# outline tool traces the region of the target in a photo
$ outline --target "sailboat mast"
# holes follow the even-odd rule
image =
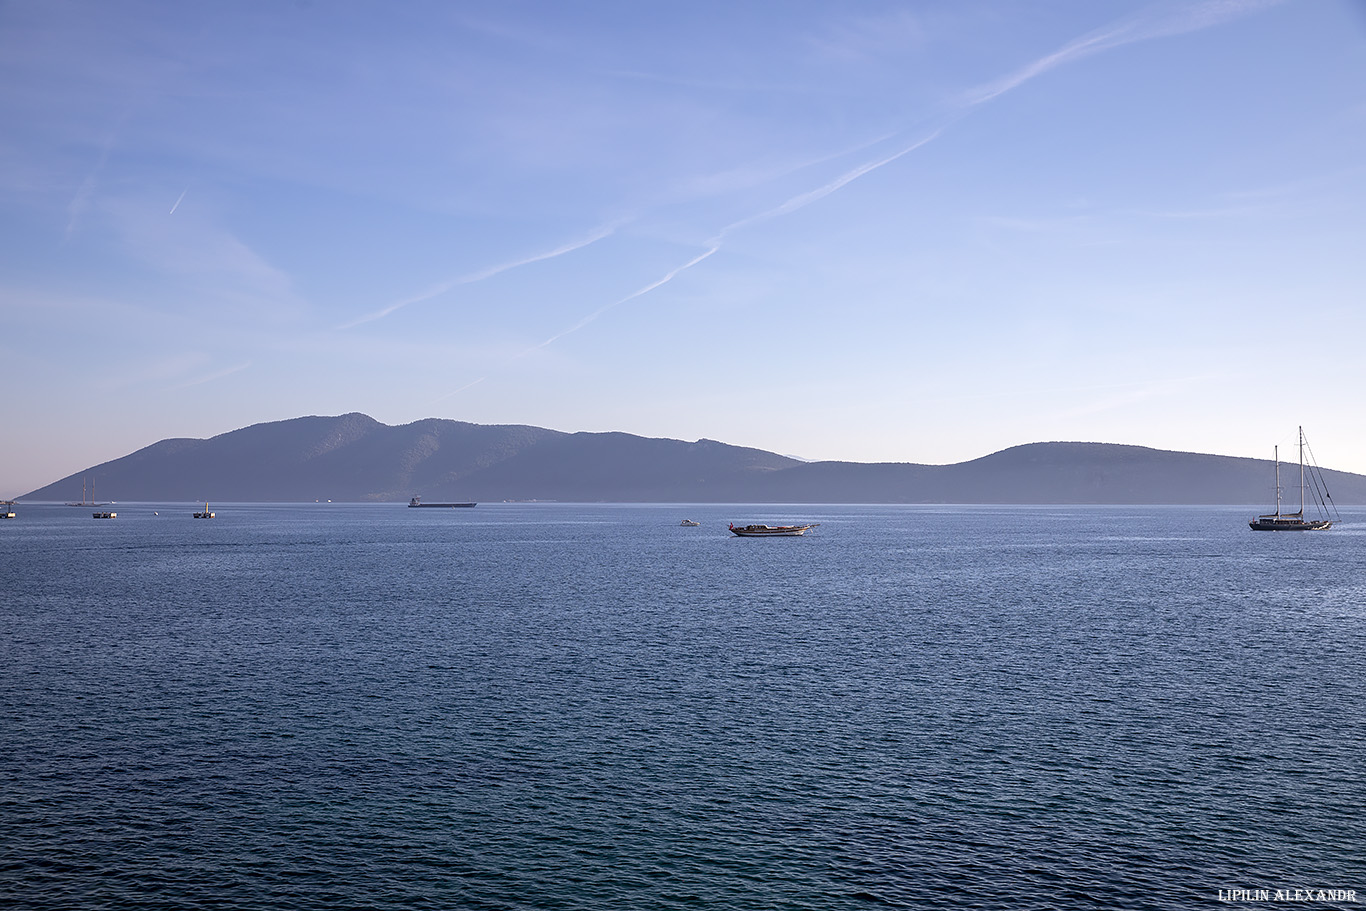
[[[1280,517],[1281,511],[1281,488],[1279,464],[1278,445],[1273,446],[1273,456],[1275,463],[1275,475],[1276,481],[1275,485],[1276,505],[1276,516]]]
[[[1304,470],[1304,438],[1302,426],[1298,427],[1299,435],[1300,488],[1300,515],[1303,516],[1304,510],[1305,481]]]

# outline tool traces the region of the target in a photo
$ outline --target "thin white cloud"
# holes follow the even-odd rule
[[[970,108],[990,101],[1057,67],[1099,52],[1132,43],[1209,28],[1286,0],[1206,0],[1196,5],[1148,11],[1136,18],[1078,38],[1061,49],[964,96],[961,107]],[[838,191],[852,182],[921,148],[942,134],[943,126],[891,154],[858,166],[824,185],[793,197],[775,207],[727,225],[709,242],[705,251],[646,286],[587,315],[571,326],[523,352],[519,357],[542,349],[592,323],[611,310],[652,291],[719,252],[727,236],[755,224],[795,212]],[[405,301],[347,326],[385,315],[412,301]],[[413,300],[426,299],[464,282],[458,280]],[[486,380],[481,377],[440,398],[444,399]],[[504,270],[500,268],[478,276],[484,277]]]
[[[69,240],[75,233],[84,215],[89,208],[97,187],[99,177],[107,162],[116,137],[116,133],[110,132],[101,144],[98,160],[85,177],[68,206],[68,219],[64,234],[64,240]]]
[[[585,316],[572,325],[522,352],[516,357],[524,357],[586,327],[613,309],[643,296],[668,283],[679,275],[703,262],[721,250],[726,237],[736,231],[762,221],[792,213],[833,193],[857,179],[890,163],[923,146],[938,136],[941,131],[936,131],[887,156],[858,166],[820,187],[791,198],[777,207],[740,220],[724,227],[709,243],[703,252],[673,269],[658,279],[619,299],[603,306]],[[441,401],[484,381],[488,377],[481,377],[437,399]]]
[[[843,62],[852,61],[858,62],[879,57],[889,52],[901,54],[923,47],[927,42],[932,28],[925,23],[923,12],[906,9],[895,9],[886,14],[852,18],[839,22],[824,33],[809,39],[811,49],[822,57]]]
[[[678,275],[705,260],[720,250],[720,243],[711,246],[704,252],[672,270],[662,277],[626,296],[602,307],[586,316],[568,328],[554,335],[530,349],[527,353],[544,348],[563,337],[578,331],[596,320],[609,311],[623,304],[640,297],[671,281]]]
[[[1286,0],[1207,0],[1189,5],[1153,7],[1130,19],[1080,37],[1056,51],[988,84],[969,91],[962,99],[963,106],[972,107],[992,100],[1055,68],[1103,51],[1138,42],[1204,30],[1281,3]]]
[[[247,361],[180,384],[173,388],[186,388],[201,385],[221,379],[225,377],[242,371],[252,366],[252,361]]]
[[[601,307],[581,319],[571,326],[529,349],[527,353],[544,348],[558,340],[585,327],[616,307],[643,296],[669,282],[679,275],[706,260],[722,249],[724,240],[729,234],[758,222],[792,213],[833,193],[855,180],[898,159],[931,141],[938,135],[937,131],[888,156],[859,166],[818,188],[799,195],[774,208],[740,220],[725,227],[709,242],[706,250],[663,276],[626,296]]]
[[[678,275],[696,265],[719,251],[720,245],[714,245],[689,261],[675,268],[660,278],[624,297],[603,306],[582,318],[574,324],[539,343],[528,348],[513,356],[513,360],[520,359],[545,348],[562,338],[578,331],[595,321],[612,309],[642,296],[671,281]],[[485,381],[488,376],[482,376],[440,397],[434,401],[442,401]]]
[[[393,303],[379,310],[338,326],[337,330],[345,330],[386,317],[406,306],[432,299],[448,292],[456,287],[482,281],[513,269],[558,257],[588,246],[613,234],[623,222],[619,221],[604,226],[587,236],[570,242],[550,250],[513,261],[494,266],[444,282],[413,296]]]
[[[681,185],[680,192],[689,197],[719,195],[752,188],[833,161],[846,158],[889,141],[902,131],[896,131],[861,141],[855,145],[822,154],[816,157],[797,160],[766,166],[755,165],[731,169],[695,178]]]
[[[470,388],[485,382],[487,376],[482,376],[469,382],[450,392],[438,397],[434,402],[441,402]]]
[[[941,134],[942,130],[937,130],[888,156],[859,166],[823,186],[796,196],[776,207],[738,221],[722,229],[714,243],[718,244],[728,234],[753,224],[794,212],[833,193],[859,178],[892,162],[925,145]]]

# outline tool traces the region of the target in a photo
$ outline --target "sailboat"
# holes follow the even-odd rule
[[[1280,466],[1278,447],[1273,448],[1276,476],[1276,510],[1274,514],[1260,515],[1248,523],[1252,530],[1280,531],[1285,530],[1294,531],[1323,530],[1331,527],[1332,523],[1327,517],[1309,519],[1305,518],[1305,498],[1306,478],[1304,458],[1305,438],[1302,427],[1299,427],[1300,509],[1294,513],[1282,513],[1281,506]],[[1322,508],[1325,498],[1331,506],[1331,497],[1315,465],[1314,490]]]
[[[83,507],[89,507],[106,505],[95,500],[94,495],[94,484],[92,480],[90,483],[90,498],[87,500],[86,487],[86,479],[83,475],[82,494],[81,502],[68,502],[64,505],[70,506]]]

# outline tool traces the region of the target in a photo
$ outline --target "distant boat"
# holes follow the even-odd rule
[[[1276,491],[1276,511],[1272,514],[1260,515],[1248,523],[1252,530],[1278,531],[1300,531],[1329,529],[1333,523],[1325,515],[1330,507],[1337,514],[1317,465],[1310,466],[1310,478],[1321,515],[1314,518],[1305,518],[1306,467],[1304,462],[1305,438],[1302,426],[1299,430],[1300,510],[1294,513],[1282,513],[1281,508],[1280,464],[1277,446],[1273,448],[1275,463]]]
[[[193,517],[197,519],[210,519],[215,518],[215,513],[208,510],[208,504],[206,501],[204,509],[202,512],[197,512],[193,513]]]
[[[408,505],[411,508],[469,508],[478,505],[474,502],[446,503],[424,503],[420,501],[420,497],[413,496]]]
[[[77,502],[68,502],[64,505],[79,507],[91,507],[105,505],[95,501],[94,496],[94,484],[92,480],[90,483],[90,499],[87,499],[86,488],[86,480],[83,476],[82,493],[81,501]]]
[[[699,522],[689,519],[684,518],[680,523],[680,526],[687,527],[696,527],[701,526]]]
[[[13,510],[13,506],[15,505],[15,501],[0,501],[0,519],[9,519],[16,518],[16,514]]]
[[[731,523],[728,529],[737,536],[800,536],[812,528],[818,527],[819,523],[803,525],[789,525],[771,526],[764,524],[754,524],[738,527]]]
[[[97,511],[91,514],[94,519],[113,519],[117,517],[117,513],[110,511],[105,512]]]

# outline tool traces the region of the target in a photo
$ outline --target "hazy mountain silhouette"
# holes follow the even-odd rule
[[[1271,504],[1275,495],[1271,461],[1176,452],[1116,444],[1055,442],[1021,445],[968,462],[941,466],[900,463],[805,462],[769,452],[706,440],[688,442],[615,433],[568,433],[521,425],[483,425],[431,418],[395,428],[357,413],[332,417],[307,417],[255,425],[207,439],[168,439],[27,493],[25,500],[77,500],[87,478],[105,499],[128,501],[405,501],[416,494],[429,501],[559,500],[573,502],[652,502],[1122,504]],[[1328,488],[1339,505],[1366,503],[1366,476],[1326,470]],[[1299,499],[1293,467],[1285,477],[1288,502]]]

